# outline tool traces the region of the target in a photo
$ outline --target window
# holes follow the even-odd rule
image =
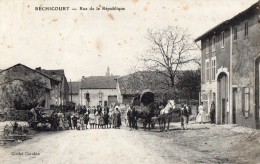
[[[102,106],[102,101],[99,101],[99,105]]]
[[[103,97],[103,93],[101,92],[99,92],[99,98],[101,101]]]
[[[245,24],[245,36],[248,36],[248,21],[246,21]]]
[[[210,66],[209,59],[206,59],[206,81],[209,82],[210,76]]]
[[[216,75],[216,58],[212,58],[211,63],[211,77],[212,79],[210,80],[215,81]]]
[[[234,40],[237,40],[237,26],[235,26],[234,29]]]
[[[225,32],[223,32],[225,31],[221,32],[221,48],[224,48],[225,40]]]
[[[89,93],[87,93],[86,92],[85,97],[88,102],[90,101],[90,97]]]
[[[214,35],[212,38],[212,51],[213,53],[216,49],[215,45],[216,41],[216,39]]]
[[[206,42],[206,54],[210,53],[209,52],[209,39],[207,39]]]

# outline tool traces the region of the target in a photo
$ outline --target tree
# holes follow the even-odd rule
[[[164,89],[169,90],[175,95],[175,87],[177,71],[183,66],[193,61],[195,61],[196,57],[194,57],[193,52],[199,49],[195,44],[186,30],[182,28],[178,27],[173,27],[169,26],[168,28],[160,30],[156,30],[148,29],[148,33],[147,38],[150,44],[148,49],[145,55],[142,55],[141,59],[146,70],[154,71],[159,74],[162,75],[163,79]]]
[[[193,99],[199,99],[199,95],[201,82],[201,75],[200,70],[186,70],[188,71],[183,71],[179,73],[178,78],[177,84],[176,85],[179,91],[180,90],[181,92],[181,96],[187,98],[188,100]]]
[[[1,94],[0,95],[1,101],[1,105],[5,108],[26,109],[36,106],[38,103],[42,103],[45,99],[46,88],[44,86],[46,85],[40,79],[36,78],[31,80],[25,81],[17,80],[13,80],[1,85],[0,90]]]

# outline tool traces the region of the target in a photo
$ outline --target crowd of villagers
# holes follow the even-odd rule
[[[75,110],[70,112],[65,113],[65,115],[61,113],[57,113],[57,118],[60,118],[57,120],[58,124],[58,129],[65,129],[67,130],[72,129],[83,130],[88,129],[88,124],[90,129],[96,129],[103,128],[101,129],[108,128],[117,128],[119,129],[121,125],[121,113],[118,106],[116,106],[113,108],[105,107],[103,110],[101,106],[94,107],[96,106],[86,108],[86,106],[77,106]]]
[[[118,106],[112,107],[113,108],[105,107],[103,110],[101,106],[94,107],[96,106],[86,108],[86,106],[76,106],[76,108],[70,111],[64,112],[63,111],[58,109],[54,111],[52,115],[51,116],[51,129],[54,130],[67,130],[72,129],[83,130],[88,129],[88,125],[89,125],[90,129],[109,128],[116,128],[120,129],[121,124],[122,126],[121,119],[121,111],[120,111]],[[34,121],[40,121],[37,113],[41,113],[41,107],[35,107],[37,108],[32,108],[31,111]]]

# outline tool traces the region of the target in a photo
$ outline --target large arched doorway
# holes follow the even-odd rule
[[[218,102],[218,107],[217,111],[218,115],[217,118],[221,124],[227,124],[228,122],[228,116],[227,112],[228,108],[228,77],[226,73],[223,72],[219,74],[217,80],[218,88],[218,99],[217,104]]]
[[[255,105],[256,103],[255,108],[255,116],[256,128],[259,129],[260,127],[259,119],[260,115],[259,117],[260,112],[259,114],[260,102],[260,57],[258,57],[255,62]]]

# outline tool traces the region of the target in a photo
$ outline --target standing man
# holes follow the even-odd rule
[[[181,106],[181,117],[180,115],[181,119],[181,127],[183,130],[187,129],[187,125],[188,121],[187,121],[189,114],[187,107],[187,105],[186,107],[183,103]]]
[[[130,129],[131,131],[133,127],[133,112],[131,108],[129,108],[127,112],[127,117]]]
[[[135,108],[136,107],[133,107],[132,112],[132,128],[136,130],[138,129],[137,124],[137,116],[138,114]]]
[[[210,108],[210,114],[211,124],[214,124],[215,122],[215,104],[213,100]]]
[[[187,125],[189,122],[189,117],[191,113],[190,108],[187,103],[186,101],[184,107],[185,109],[186,107],[187,113]]]

